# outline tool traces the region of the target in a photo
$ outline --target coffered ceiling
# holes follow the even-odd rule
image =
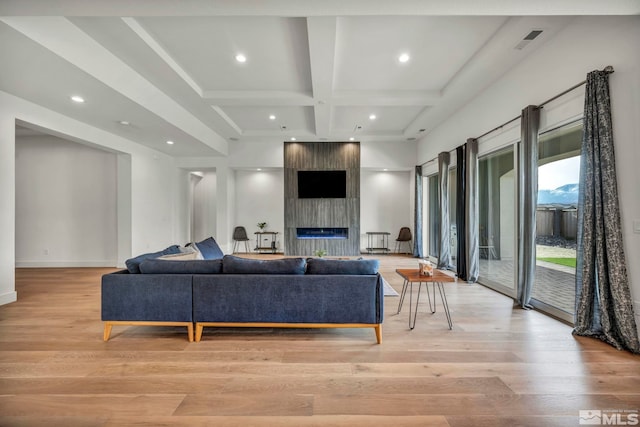
[[[296,140],[303,141],[388,141],[402,143],[419,139],[541,45],[548,42],[573,18],[569,15],[594,14],[640,14],[638,1],[531,1],[465,0],[456,2],[407,0],[329,1],[284,0],[262,1],[185,0],[181,1],[45,1],[17,0],[0,2],[0,89],[91,125],[176,156],[226,155],[229,145],[240,141],[255,142]],[[543,31],[534,40],[522,42],[533,30]],[[81,95],[86,102],[79,104],[69,101],[72,95]],[[246,62],[237,62],[237,54],[245,55]],[[405,63],[398,59],[403,53],[410,57]]]

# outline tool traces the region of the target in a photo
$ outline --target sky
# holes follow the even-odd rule
[[[538,186],[539,190],[552,190],[567,184],[574,184],[579,183],[580,163],[580,156],[577,156],[549,163],[539,167],[538,172]]]

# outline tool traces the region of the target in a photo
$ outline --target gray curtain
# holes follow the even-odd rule
[[[457,240],[458,244],[456,268],[458,277],[462,280],[472,283],[477,281],[479,274],[479,264],[478,217],[479,213],[478,200],[478,161],[477,157],[478,147],[477,140],[468,138],[467,143],[456,148],[457,160],[456,222]]]
[[[536,216],[538,185],[538,141],[539,119],[539,107],[530,105],[523,110],[521,116],[521,137],[518,161],[518,260],[517,283],[517,302],[523,308],[528,309],[533,308],[530,304],[531,294],[535,278],[536,256]]]
[[[439,201],[440,213],[439,247],[438,262],[437,268],[446,269],[450,267],[451,263],[450,232],[449,207],[449,179],[448,181],[449,172],[450,156],[448,152],[441,152],[438,156]]]
[[[579,195],[577,248],[575,334],[595,337],[618,348],[640,353],[640,348],[627,275],[618,199],[608,80],[608,72],[594,71],[587,75],[586,85],[583,140],[581,154],[580,191]]]
[[[415,195],[414,218],[414,242],[413,255],[416,257],[423,258],[423,233],[422,229],[423,219],[423,183],[422,166],[415,166]]]
[[[456,265],[456,273],[459,279],[467,281],[467,270],[466,230],[465,209],[466,176],[465,167],[466,163],[465,146],[461,145],[456,148],[456,156],[457,160],[456,169],[456,228],[457,242]]]
[[[464,211],[465,217],[465,240],[466,254],[465,252],[467,274],[466,278],[467,282],[476,282],[479,275],[479,219],[478,190],[478,143],[476,139],[468,139],[465,145],[465,193],[464,191],[465,203]]]

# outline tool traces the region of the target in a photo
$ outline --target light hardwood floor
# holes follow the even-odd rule
[[[16,275],[18,302],[0,307],[0,426],[254,426],[577,426],[579,410],[595,409],[640,410],[640,357],[618,351],[596,340],[572,337],[570,327],[540,313],[513,308],[512,300],[481,286],[462,283],[446,285],[454,328],[449,331],[441,305],[435,315],[429,314],[427,299],[422,297],[415,330],[408,330],[408,300],[397,316],[398,297],[386,297],[382,345],[377,345],[371,329],[206,329],[201,342],[188,343],[185,328],[161,327],[114,327],[110,342],[103,342],[100,315],[100,276],[114,269],[18,269]],[[394,269],[416,267],[416,260],[406,256],[379,256],[383,276],[399,291],[403,282]]]

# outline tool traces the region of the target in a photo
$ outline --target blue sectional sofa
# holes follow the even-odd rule
[[[105,323],[104,339],[108,341],[113,325],[187,326],[189,341],[195,340],[200,342],[204,327],[257,327],[318,328],[363,327],[375,329],[377,343],[381,342],[383,314],[383,287],[376,260],[343,260],[291,258],[272,260],[255,260],[226,255],[223,259],[175,261],[156,259],[145,259],[139,264],[140,273],[132,273],[126,270],[104,275],[102,279],[102,319]]]

